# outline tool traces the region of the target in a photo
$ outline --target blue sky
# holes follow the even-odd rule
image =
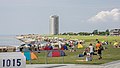
[[[48,34],[49,32],[49,16],[54,15],[58,15],[60,19],[59,21],[60,27],[60,33],[67,32],[83,32],[83,31],[87,32],[91,32],[96,29],[102,31],[107,29],[120,28],[120,0],[0,0],[0,35],[4,35],[27,34]]]

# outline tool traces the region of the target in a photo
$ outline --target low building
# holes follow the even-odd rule
[[[120,36],[120,29],[114,29],[110,30],[110,35],[113,36]]]

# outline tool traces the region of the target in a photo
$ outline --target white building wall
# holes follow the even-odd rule
[[[54,16],[50,16],[50,34],[53,34],[51,35],[55,34],[59,34],[59,17],[55,15]]]

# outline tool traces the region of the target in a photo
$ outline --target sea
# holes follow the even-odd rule
[[[22,41],[17,40],[15,35],[0,35],[0,46],[20,46],[21,42]]]

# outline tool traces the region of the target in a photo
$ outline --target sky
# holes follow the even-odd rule
[[[105,31],[106,29],[110,29],[119,28],[120,30],[120,0],[0,0],[0,35],[11,35],[30,34],[49,34],[49,17],[52,15],[58,15],[59,17],[59,31],[60,33],[69,32],[91,32],[94,30]]]

